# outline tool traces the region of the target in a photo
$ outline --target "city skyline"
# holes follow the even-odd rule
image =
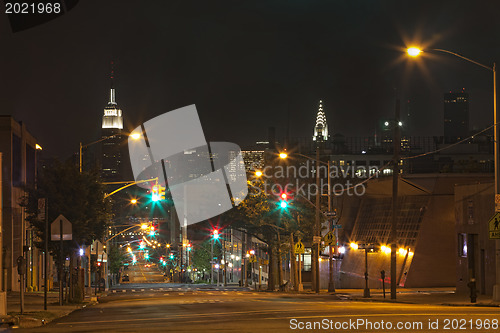
[[[392,117],[397,86],[402,103],[402,115],[411,114],[413,135],[443,135],[442,93],[464,89],[470,96],[471,129],[488,127],[492,122],[491,76],[486,71],[448,56],[431,54],[425,59],[407,59],[403,48],[414,44],[449,49],[490,65],[499,53],[481,31],[488,28],[497,4],[488,1],[480,6],[461,1],[455,2],[404,4],[385,3],[333,4],[290,4],[268,1],[264,7],[247,5],[231,6],[227,3],[208,7],[204,4],[171,6],[157,3],[164,11],[154,11],[154,3],[143,6],[129,14],[123,2],[110,2],[93,9],[86,3],[80,3],[64,16],[29,30],[11,33],[5,15],[0,22],[2,39],[8,51],[1,55],[4,76],[0,106],[3,114],[12,114],[16,120],[26,122],[42,145],[46,156],[66,157],[78,151],[78,142],[86,143],[98,140],[102,106],[107,101],[109,62],[115,60],[116,83],[121,107],[128,112],[124,122],[124,132],[163,112],[196,103],[208,140],[231,140],[244,146],[267,137],[267,127],[276,126],[276,138],[285,137],[289,122],[291,137],[309,137],[314,126],[318,100],[324,100],[330,135],[338,133],[348,136],[363,136],[374,133],[379,119]],[[460,24],[464,18],[474,19],[475,25],[467,28]],[[117,20],[106,20],[111,12]],[[170,11],[183,14],[175,18]],[[68,123],[79,125],[69,130]],[[171,29],[177,25],[183,29]]]

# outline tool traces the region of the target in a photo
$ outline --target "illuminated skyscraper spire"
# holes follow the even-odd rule
[[[319,102],[319,106],[317,114],[316,122],[313,135],[313,140],[318,142],[327,141],[329,137],[328,132],[328,126],[326,118],[326,115],[323,110],[323,103],[321,99]]]
[[[108,105],[104,108],[104,112],[102,126],[103,130],[105,128],[123,129],[123,124],[122,111],[119,109],[115,99],[114,76],[114,64],[115,63],[111,62],[111,70],[110,77],[111,85]]]

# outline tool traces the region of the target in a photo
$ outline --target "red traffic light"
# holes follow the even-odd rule
[[[282,199],[285,200],[287,199],[287,194],[286,193],[282,193],[281,196]]]

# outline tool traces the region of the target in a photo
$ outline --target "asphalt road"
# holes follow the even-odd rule
[[[177,286],[168,291],[151,288],[152,283],[139,290],[127,289],[123,292],[112,293],[108,296],[101,299],[100,304],[76,311],[41,328],[16,331],[23,332],[140,332],[146,331],[173,332],[273,332],[307,331],[308,325],[322,325],[315,328],[338,332],[499,332],[500,308],[404,304],[398,303],[360,302],[344,300],[332,295],[293,295],[235,290],[236,291],[208,290],[191,286]],[[388,321],[393,329],[388,329]]]
[[[128,274],[129,278],[129,281],[122,282],[122,284],[152,283],[165,282],[166,280],[161,271],[154,265],[147,267],[148,263],[141,262],[137,264],[129,266],[127,270],[125,270],[123,274]]]

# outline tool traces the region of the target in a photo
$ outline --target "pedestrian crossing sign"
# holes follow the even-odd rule
[[[489,220],[488,225],[489,235],[489,239],[500,239],[500,212],[496,212],[494,216]]]
[[[295,245],[295,254],[301,254],[305,253],[305,248],[302,242],[299,240]]]

